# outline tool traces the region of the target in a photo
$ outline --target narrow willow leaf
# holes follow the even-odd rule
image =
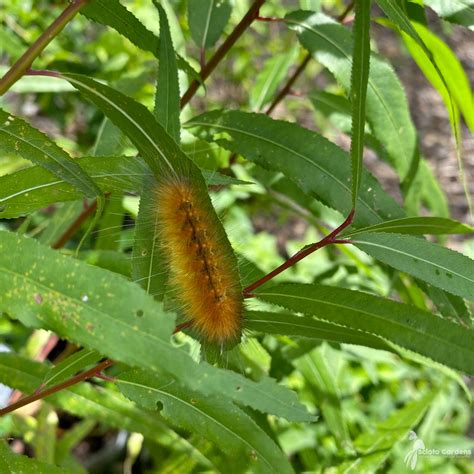
[[[350,94],[352,106],[351,158],[352,170],[352,204],[355,209],[357,201],[361,180],[363,161],[364,139],[367,89],[369,76],[370,58],[370,20],[371,0],[356,1],[355,5],[354,42],[354,47],[352,59],[351,82]]]
[[[48,397],[48,402],[70,414],[99,421],[107,426],[142,433],[150,440],[161,444],[175,446],[179,450],[187,450],[192,449],[188,443],[169,428],[159,414],[145,411],[135,406],[119,393],[102,387],[99,389],[87,383],[82,383]],[[47,375],[49,368],[44,364],[29,360],[12,353],[0,353],[0,382],[26,393],[32,393],[36,390]]]
[[[415,30],[432,53],[435,63],[436,69],[424,50],[410,37],[405,34],[402,35],[405,43],[415,61],[426,77],[440,94],[444,101],[447,109],[450,115],[451,124],[454,131],[458,125],[457,122],[457,107],[461,111],[468,127],[474,134],[474,103],[472,99],[473,95],[466,72],[465,72],[461,63],[449,46],[436,35],[429,30],[425,26],[418,24],[414,24]]]
[[[20,118],[15,117],[0,109],[0,152],[18,155],[48,170],[52,173],[75,187],[88,197],[94,197],[101,194],[100,190],[77,162],[45,135]]]
[[[434,10],[442,18],[447,21],[467,27],[474,31],[474,0],[452,0],[448,1],[444,0],[425,0],[424,4]]]
[[[148,51],[158,57],[160,39],[149,30],[118,0],[93,0],[85,5],[79,12],[87,18],[102,25],[109,26],[125,37],[136,46],[144,51]],[[178,67],[197,80],[199,75],[184,58],[177,56]]]
[[[410,19],[396,2],[390,2],[386,0],[377,0],[377,2],[385,13],[390,19],[400,30],[415,60],[420,59],[424,67],[419,63],[420,68],[424,71],[430,71],[429,80],[434,81],[435,87],[439,89],[448,109],[453,130],[457,135],[457,120],[456,116],[457,112],[453,101],[453,97],[458,94],[449,85],[450,78],[452,71],[445,67],[442,60],[443,54],[439,52],[439,49],[444,50],[443,46],[449,50],[449,48],[426,28],[422,25],[412,24]],[[469,85],[467,78],[465,78],[468,88],[468,94],[471,95]],[[472,100],[469,108],[473,109]]]
[[[150,192],[141,194],[139,210],[136,222],[135,229],[132,260],[132,278],[148,293],[157,299],[161,301],[166,291],[167,271],[166,273],[165,258],[157,244],[159,238],[158,217],[155,205],[155,197]],[[143,181],[143,186],[144,190],[151,190],[157,184],[151,177]]]
[[[416,216],[420,214],[423,205],[429,208],[434,215],[442,217],[449,218],[450,214],[446,195],[441,187],[428,163],[423,158],[420,163],[412,184],[409,189],[405,197],[405,207],[409,215]]]
[[[439,217],[408,217],[405,218],[386,221],[380,224],[347,232],[343,235],[355,235],[368,232],[387,232],[405,234],[428,234],[432,235],[449,234],[468,234],[474,232],[474,228],[455,220]]]
[[[329,341],[339,343],[354,344],[390,351],[393,349],[383,340],[371,334],[332,323],[318,320],[311,317],[293,315],[295,314],[254,311],[247,311],[245,315],[246,320],[245,325],[246,329],[260,332],[266,334],[284,335],[309,339],[317,341]]]
[[[397,442],[407,438],[408,433],[416,427],[423,417],[427,409],[434,399],[436,392],[429,392],[420,399],[407,404],[403,408],[392,413],[388,419],[381,422],[376,425],[375,429],[363,433],[356,439],[355,444],[356,449],[362,454],[357,459],[345,462],[338,467],[338,472],[343,472],[348,474],[366,472],[378,472],[386,459]]]
[[[29,474],[66,474],[68,471],[51,464],[21,455],[13,453],[6,441],[0,440],[0,471],[3,473],[9,473],[16,474],[14,473]]]
[[[143,371],[131,371],[119,376],[118,384],[123,393],[134,402],[144,407],[152,410],[156,409],[158,403],[163,404],[162,414],[171,424],[209,439],[234,460],[245,465],[250,463],[252,472],[261,472],[272,473],[276,472],[289,473],[293,472],[288,460],[271,439],[246,413],[224,397],[203,396],[198,393],[181,388],[171,377],[154,377]]]
[[[188,22],[192,38],[198,47],[203,50],[207,49],[214,45],[222,33],[229,19],[232,8],[228,0],[188,0]]]
[[[445,291],[419,280],[417,283],[434,303],[440,314],[449,319],[455,320],[460,324],[470,328],[474,327],[474,321],[470,311],[463,298]]]
[[[172,139],[144,106],[136,101],[116,90],[87,77],[75,74],[60,74],[63,78],[67,80],[87,98],[102,110],[109,119],[127,135],[137,148],[154,174],[160,174],[163,170],[174,174],[178,169],[187,166],[189,161]]]
[[[163,263],[165,260],[157,248],[158,232],[157,219],[158,215],[155,208],[155,197],[151,191],[156,185],[152,177],[143,180],[143,190],[140,200],[140,205],[136,223],[133,249],[132,272],[133,279],[139,283],[148,293],[161,300],[164,292],[167,277]],[[154,114],[157,120],[174,140],[178,144],[180,140],[180,101],[178,75],[168,21],[164,9],[154,1],[160,17],[160,27],[159,66],[156,90]]]
[[[314,419],[297,400],[296,394],[267,377],[256,383],[234,372],[215,368],[206,363],[196,364],[192,358],[182,350],[172,345],[169,339],[174,328],[174,319],[172,314],[164,312],[162,306],[138,286],[115,274],[62,255],[31,240],[8,232],[0,232],[0,291],[3,296],[0,302],[0,311],[4,311],[28,326],[49,328],[61,336],[74,341],[87,348],[97,350],[115,360],[137,367],[147,368],[159,374],[164,373],[175,378],[182,384],[205,395],[220,394],[245,405],[295,421],[310,421]]]
[[[79,372],[84,370],[99,361],[103,358],[98,352],[85,349],[81,349],[81,350],[71,355],[51,368],[46,375],[42,385],[44,387],[53,386],[65,380]]]
[[[367,233],[359,235],[353,239],[355,245],[373,257],[401,271],[408,273],[437,287],[467,299],[474,300],[474,263],[471,259],[464,255],[434,243],[413,236],[387,233]]]
[[[61,463],[66,460],[74,448],[85,438],[89,435],[96,425],[96,420],[86,419],[80,421],[73,425],[74,426],[64,433],[57,443],[55,455],[58,463]]]
[[[249,103],[252,109],[256,111],[261,111],[264,106],[273,98],[276,91],[281,83],[287,75],[288,71],[296,56],[297,48],[292,48],[284,53],[278,54],[267,60],[262,70],[257,76],[255,83],[250,92]]]
[[[54,410],[49,404],[46,403],[41,406],[37,416],[37,424],[34,430],[32,444],[35,454],[35,458],[50,464],[54,464],[55,460],[54,458],[56,441],[56,433],[58,426],[58,417]]]
[[[57,202],[75,201],[81,199],[82,195],[75,187],[64,181],[57,178],[49,172],[39,167],[34,166],[16,172],[10,175],[0,176],[0,218],[10,218],[26,215],[33,211]],[[151,171],[140,158],[123,156],[111,157],[82,157],[77,160],[102,191],[114,195],[120,194],[124,192],[137,192],[142,189],[143,179],[151,176]],[[241,181],[218,173],[204,171],[203,175],[208,185],[218,185],[245,184]]]
[[[474,331],[467,329],[412,306],[399,303],[360,292],[341,288],[302,284],[283,284],[255,291],[258,297],[266,301],[296,312],[300,312],[318,319],[375,335],[448,366],[470,374],[474,373]]]
[[[351,449],[352,442],[349,433],[347,422],[342,409],[340,392],[337,382],[338,373],[337,366],[337,353],[326,344],[323,344],[311,352],[292,362],[304,377],[306,383],[315,388],[315,398],[319,408],[328,427],[340,447],[346,450]]]
[[[224,148],[237,153],[267,169],[281,172],[290,179],[306,193],[316,198],[345,215],[352,209],[350,179],[350,163],[348,154],[340,148],[320,135],[296,124],[272,119],[262,114],[253,114],[236,111],[213,111],[191,119],[186,125],[192,132],[202,139],[215,142]],[[379,223],[384,220],[403,216],[404,212],[396,202],[382,189],[380,184],[365,170],[362,174],[361,190],[358,199],[354,223],[357,227]]]
[[[351,110],[351,102],[346,97],[324,91],[312,91],[309,97],[313,106],[316,111],[321,113],[336,127],[344,133],[349,133],[352,127]],[[366,126],[366,133],[368,131]]]
[[[117,237],[121,230],[124,219],[124,211],[122,201],[123,195],[120,193],[108,197],[105,209],[98,224],[97,232],[97,236],[94,247],[97,250],[104,250],[113,251],[119,249],[119,241]]]
[[[375,136],[385,147],[394,165],[402,180],[406,177],[416,150],[416,136],[414,127],[410,117],[407,100],[402,87],[397,77],[389,63],[372,52],[367,94],[367,117]],[[351,33],[344,27],[325,15],[299,11],[288,15],[285,20],[289,26],[297,31],[300,42],[315,58],[319,62],[329,69],[346,91],[350,91],[350,78],[352,66],[352,58],[353,44]]]
[[[160,28],[159,65],[155,101],[155,105],[154,114],[157,120],[174,140],[179,144],[180,138],[180,95],[179,88],[178,73],[173,45],[168,22],[164,9],[155,1],[153,2],[158,10],[160,19]]]
[[[80,11],[80,13],[93,21],[106,26],[110,26],[138,47],[143,50],[152,52],[153,54],[157,54],[158,50],[159,39],[138,20],[126,7],[121,4],[119,0],[93,0],[85,5]]]

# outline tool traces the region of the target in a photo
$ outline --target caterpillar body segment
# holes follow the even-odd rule
[[[205,342],[225,347],[229,347],[239,342],[241,337],[243,301],[236,259],[224,230],[213,209],[206,189],[201,190],[190,177],[168,176],[159,178],[154,193],[161,250],[166,258],[169,269],[169,282],[182,313]]]

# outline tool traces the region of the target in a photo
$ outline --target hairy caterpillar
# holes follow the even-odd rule
[[[169,281],[182,312],[205,342],[228,347],[240,341],[242,328],[242,308],[243,302],[236,260],[224,231],[214,211],[207,195],[188,177],[176,175],[161,177],[153,190],[160,244],[169,267]]]

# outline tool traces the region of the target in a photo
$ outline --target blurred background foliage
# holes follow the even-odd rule
[[[316,347],[302,339],[267,336],[258,339],[249,333],[244,344],[226,357],[227,366],[257,379],[264,373],[285,381],[320,419],[310,426],[269,419],[275,435],[299,472],[321,472],[352,458],[363,443],[362,434],[371,435],[375,443],[393,435],[394,448],[390,450],[382,472],[398,473],[409,472],[403,460],[412,445],[403,426],[403,407],[429,394],[429,403],[405,416],[427,448],[474,448],[474,431],[469,400],[459,381],[452,374],[414,362],[403,361],[396,355],[361,347],[324,343]],[[83,472],[72,454],[91,472],[199,472],[211,470],[208,459],[222,466],[223,461],[213,444],[178,430],[198,451],[171,438],[154,439],[111,426],[104,417],[79,417],[45,403],[29,407],[0,420],[0,438],[15,438],[13,449],[49,461],[61,462],[73,472]],[[231,166],[236,178],[254,183],[216,189],[212,196],[237,252],[246,260],[250,279],[260,271],[269,271],[308,242],[315,241],[341,217],[315,200],[312,204],[318,219],[283,199],[271,174],[239,159]],[[224,107],[263,112],[305,53],[295,39],[295,34],[279,23],[253,23],[183,113],[183,121],[200,112]],[[142,51],[115,31],[78,15],[34,63],[34,68],[78,72],[107,82],[152,108],[157,65],[153,54]],[[27,119],[74,156],[89,155],[95,151],[99,137],[106,137],[115,154],[135,155],[134,146],[104,118],[102,113],[64,82],[35,77],[23,77],[1,101],[2,107]],[[405,86],[424,152],[441,185],[437,207],[462,220],[467,217],[467,204],[460,183],[447,114],[438,95],[415,67],[402,42],[388,29],[373,25],[374,47],[393,62]],[[400,299],[424,306],[424,297],[412,277],[392,273],[353,247],[327,247],[304,260],[283,275],[285,280],[325,283],[390,296],[396,291]],[[272,115],[317,130],[347,150],[349,142],[348,115],[322,106],[321,91],[342,96],[342,91],[327,70],[313,60],[286,99]],[[0,74],[10,66],[65,7],[62,1],[0,0]],[[122,258],[95,255],[98,231],[93,231],[82,248],[81,259],[130,275],[131,235],[139,198],[130,194],[113,203],[120,222],[112,222],[108,237]],[[46,244],[52,241],[63,223],[82,210],[82,202],[73,202],[38,211],[26,218],[0,221],[0,226],[37,236]],[[190,34],[187,1],[163,0],[176,51],[199,71],[200,51]],[[32,332],[12,320],[1,318],[0,329],[5,348],[37,361],[49,334],[41,330]],[[471,31],[444,21],[428,11],[430,27],[453,47],[472,82],[474,63]],[[336,18],[347,6],[342,0],[275,0],[262,7],[261,15],[280,17],[295,9],[321,10]],[[212,171],[228,169],[230,154],[182,132],[183,147],[201,167]],[[436,456],[420,458],[416,472],[473,473],[473,459]],[[367,164],[391,194],[400,197],[397,177],[376,150],[368,155]],[[153,32],[159,34],[157,11],[150,0],[129,0],[121,2]],[[249,1],[232,1],[233,5],[222,36],[227,35],[248,9]],[[464,128],[463,154],[469,183],[474,167],[474,140]],[[15,156],[1,155],[0,176],[31,165]],[[474,239],[450,238],[449,245],[474,257]],[[180,70],[180,89],[184,92],[191,78]],[[80,234],[67,245],[71,253],[79,242]],[[6,387],[1,393],[3,403],[12,395]],[[189,338],[182,336],[192,352],[198,351]],[[207,60],[216,46],[206,50]],[[464,379],[472,392],[472,380]],[[58,352],[48,354],[52,361]],[[228,464],[223,472],[233,471]]]

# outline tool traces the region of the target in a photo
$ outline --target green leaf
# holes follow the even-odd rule
[[[416,136],[414,127],[411,121],[406,97],[402,87],[397,77],[389,63],[372,52],[370,63],[366,105],[367,109],[367,117],[375,136],[385,147],[402,181],[409,172],[410,166],[416,152]],[[325,15],[299,11],[288,15],[285,20],[289,26],[297,31],[300,42],[308,51],[312,53],[316,60],[327,67],[346,91],[350,91],[350,79],[351,75],[353,43],[351,33],[344,27]]]
[[[447,318],[453,319],[459,323],[469,328],[473,327],[474,322],[471,314],[463,298],[427,284],[421,281],[417,281],[418,285],[422,288],[436,306],[440,314]]]
[[[45,403],[40,408],[37,418],[37,425],[35,428],[32,443],[35,454],[35,458],[50,464],[54,464],[55,459],[54,459],[56,440],[56,433],[58,426],[58,419],[57,415],[53,409],[49,404]]]
[[[363,161],[364,139],[367,90],[368,85],[370,62],[370,20],[371,0],[364,1],[356,1],[355,6],[354,41],[354,47],[352,59],[351,82],[350,94],[352,105],[351,159],[352,171],[352,204],[355,209],[357,201],[361,180]]]
[[[405,206],[408,214],[416,216],[422,212],[421,210],[423,205],[429,208],[434,215],[448,218],[450,215],[446,196],[435,176],[425,159],[421,160],[413,182],[408,191],[405,198]]]
[[[180,138],[180,97],[177,64],[167,18],[164,9],[154,0],[154,4],[158,10],[160,19],[160,28],[159,65],[156,92],[154,114],[157,120],[174,140],[179,144]]]
[[[352,207],[350,182],[350,163],[348,154],[334,144],[315,132],[303,128],[296,124],[272,119],[262,114],[254,114],[236,111],[213,111],[191,119],[186,125],[194,134],[208,141],[214,141],[224,148],[237,153],[267,169],[281,172],[298,186],[304,192],[316,198],[345,215],[349,213]],[[364,226],[378,223],[389,218],[403,217],[404,213],[398,204],[383,190],[379,184],[368,172],[363,171],[361,189],[356,207],[355,226]]]
[[[74,426],[64,433],[57,443],[55,455],[58,463],[62,463],[69,456],[71,451],[85,438],[89,435],[96,425],[96,421],[91,419],[84,419],[84,420],[77,422]]]
[[[174,425],[202,436],[213,442],[236,462],[247,464],[251,464],[251,471],[271,473],[277,472],[288,473],[293,472],[288,460],[269,437],[252,418],[226,398],[213,396],[205,396],[182,388],[170,377],[154,377],[142,371],[131,371],[119,376],[118,381],[119,387],[125,395],[138,404],[152,410],[156,409],[158,403],[163,403],[162,416]]]
[[[6,442],[0,439],[0,470],[2,473],[21,474],[66,474],[66,471],[54,465],[30,458],[26,456],[13,453]]]
[[[404,234],[428,234],[433,235],[474,233],[474,228],[455,220],[439,217],[406,217],[408,218],[396,219],[388,221],[368,227],[350,231],[343,234],[346,236],[351,236],[367,232],[388,232]]]
[[[96,350],[113,359],[137,367],[147,368],[159,374],[165,373],[175,378],[182,384],[205,395],[216,393],[253,408],[295,421],[310,421],[314,418],[297,402],[296,394],[267,377],[256,383],[236,373],[213,367],[206,363],[196,364],[188,354],[171,344],[169,340],[174,327],[174,319],[172,315],[163,311],[162,306],[137,285],[116,274],[86,264],[39,245],[33,240],[7,232],[0,232],[0,291],[3,296],[0,302],[0,311],[5,311],[28,326],[49,328],[64,338],[73,340],[84,347]]]
[[[49,387],[57,384],[69,378],[77,373],[82,371],[101,360],[103,357],[98,352],[86,349],[82,349],[77,352],[69,356],[51,368],[46,375],[44,380],[41,385],[44,387]]]
[[[99,24],[111,27],[139,48],[145,51],[148,51],[158,57],[160,39],[144,26],[126,7],[121,4],[119,0],[94,0],[87,3],[79,12],[87,18]],[[195,79],[201,80],[199,75],[182,56],[177,56],[177,63],[179,68]]]
[[[104,250],[113,251],[118,249],[119,245],[117,236],[120,232],[122,228],[124,219],[124,213],[122,201],[123,195],[118,193],[117,194],[108,196],[105,209],[98,224],[97,234],[97,238],[94,246],[96,250]]]
[[[44,245],[52,246],[63,235],[65,230],[71,223],[75,221],[84,210],[84,201],[73,201],[65,203],[58,208],[47,222],[48,222],[46,229],[41,233],[38,239]]]
[[[179,449],[190,448],[187,442],[167,427],[166,423],[158,413],[151,413],[138,408],[125,398],[121,394],[102,387],[99,388],[87,383],[81,383],[71,388],[63,390],[47,398],[48,402],[61,409],[74,415],[99,421],[107,426],[142,433],[149,439],[158,443],[175,446]],[[29,360],[12,353],[0,353],[0,382],[26,393],[32,393],[39,387],[49,371],[48,367],[44,364]]]
[[[467,27],[472,30],[474,30],[474,0],[424,0],[424,4],[432,9],[441,17],[445,20],[454,23]]]
[[[300,337],[317,341],[329,341],[338,343],[355,344],[390,351],[393,349],[383,340],[373,335],[332,323],[318,320],[311,317],[302,316],[286,313],[265,312],[257,311],[247,311],[245,314],[245,329],[256,331],[267,334],[283,335],[296,337]]]
[[[373,472],[379,472],[380,468],[392,450],[396,443],[406,438],[410,430],[417,426],[423,417],[427,409],[435,398],[436,391],[429,392],[420,399],[405,405],[403,408],[392,413],[388,419],[381,422],[376,425],[375,429],[362,433],[356,440],[354,444],[356,448],[360,453],[360,457],[352,461],[346,461],[338,467],[338,472],[350,473]]]
[[[49,172],[39,167],[34,166],[16,172],[10,175],[0,176],[0,218],[10,218],[26,215],[35,210],[48,206],[52,203],[79,200],[83,196],[72,185],[57,178]],[[142,189],[143,179],[151,176],[150,170],[140,158],[123,156],[111,157],[84,157],[76,159],[104,193],[119,194],[125,192],[136,192]],[[241,181],[215,172],[202,172],[208,185],[218,185],[245,184]]]
[[[151,52],[156,55],[158,51],[159,39],[140,22],[126,7],[121,4],[119,0],[93,0],[84,5],[80,13],[93,21],[106,26],[109,26],[125,37],[139,48],[143,50]]]
[[[309,97],[315,110],[323,114],[331,123],[333,125],[344,133],[348,133],[352,129],[351,108],[351,102],[346,97],[324,91],[312,91]]]
[[[356,246],[373,257],[401,271],[408,273],[437,287],[459,296],[474,300],[474,265],[472,260],[464,255],[434,243],[413,236],[387,233],[366,233],[358,236],[352,240]]]
[[[188,22],[192,38],[196,44],[200,49],[204,50],[214,45],[222,33],[229,19],[232,8],[228,0],[189,0],[188,5]]]
[[[341,288],[302,284],[281,284],[270,288],[257,290],[256,295],[263,300],[296,312],[300,312],[317,319],[375,335],[395,344],[430,358],[438,362],[470,374],[474,372],[474,332],[417,308],[360,292]]]
[[[137,148],[154,174],[159,174],[163,171],[174,173],[179,169],[189,166],[190,160],[182,153],[177,145],[143,105],[116,90],[87,77],[75,74],[68,74],[62,73],[61,77],[67,80],[87,98],[102,110],[109,119],[127,135]]]
[[[94,197],[101,194],[100,190],[78,163],[74,160],[45,135],[20,118],[15,117],[0,109],[0,152],[18,155],[48,170],[52,173],[75,187],[88,197]]]
[[[266,61],[265,65],[262,70],[257,76],[255,83],[250,92],[249,103],[252,110],[259,111],[273,98],[276,91],[280,84],[287,75],[288,71],[296,56],[297,50],[296,48],[290,48],[287,52],[275,55]]]
[[[413,58],[420,68],[426,77],[438,91],[445,102],[448,112],[452,115],[457,113],[457,106],[462,113],[468,127],[474,134],[474,105],[473,96],[468,77],[459,60],[447,44],[423,25],[414,23],[413,27],[421,38],[428,49],[432,54],[436,65],[436,69],[424,50],[410,37],[405,34],[402,34],[403,39]],[[451,116],[452,126],[454,130],[457,125],[456,117]]]
[[[167,273],[165,263],[165,256],[158,245],[160,234],[158,224],[158,214],[156,210],[155,196],[151,193],[141,195],[138,215],[136,220],[132,259],[132,278],[136,282],[148,293],[157,299],[161,301],[166,290]],[[152,177],[144,181],[144,189],[152,189],[156,184]]]
[[[311,352],[296,360],[293,363],[303,376],[306,382],[315,389],[315,394],[316,402],[322,413],[325,421],[339,446],[346,450],[351,448],[351,440],[346,419],[341,404],[341,397],[337,382],[338,371],[337,366],[337,352],[326,344],[323,344]]]

